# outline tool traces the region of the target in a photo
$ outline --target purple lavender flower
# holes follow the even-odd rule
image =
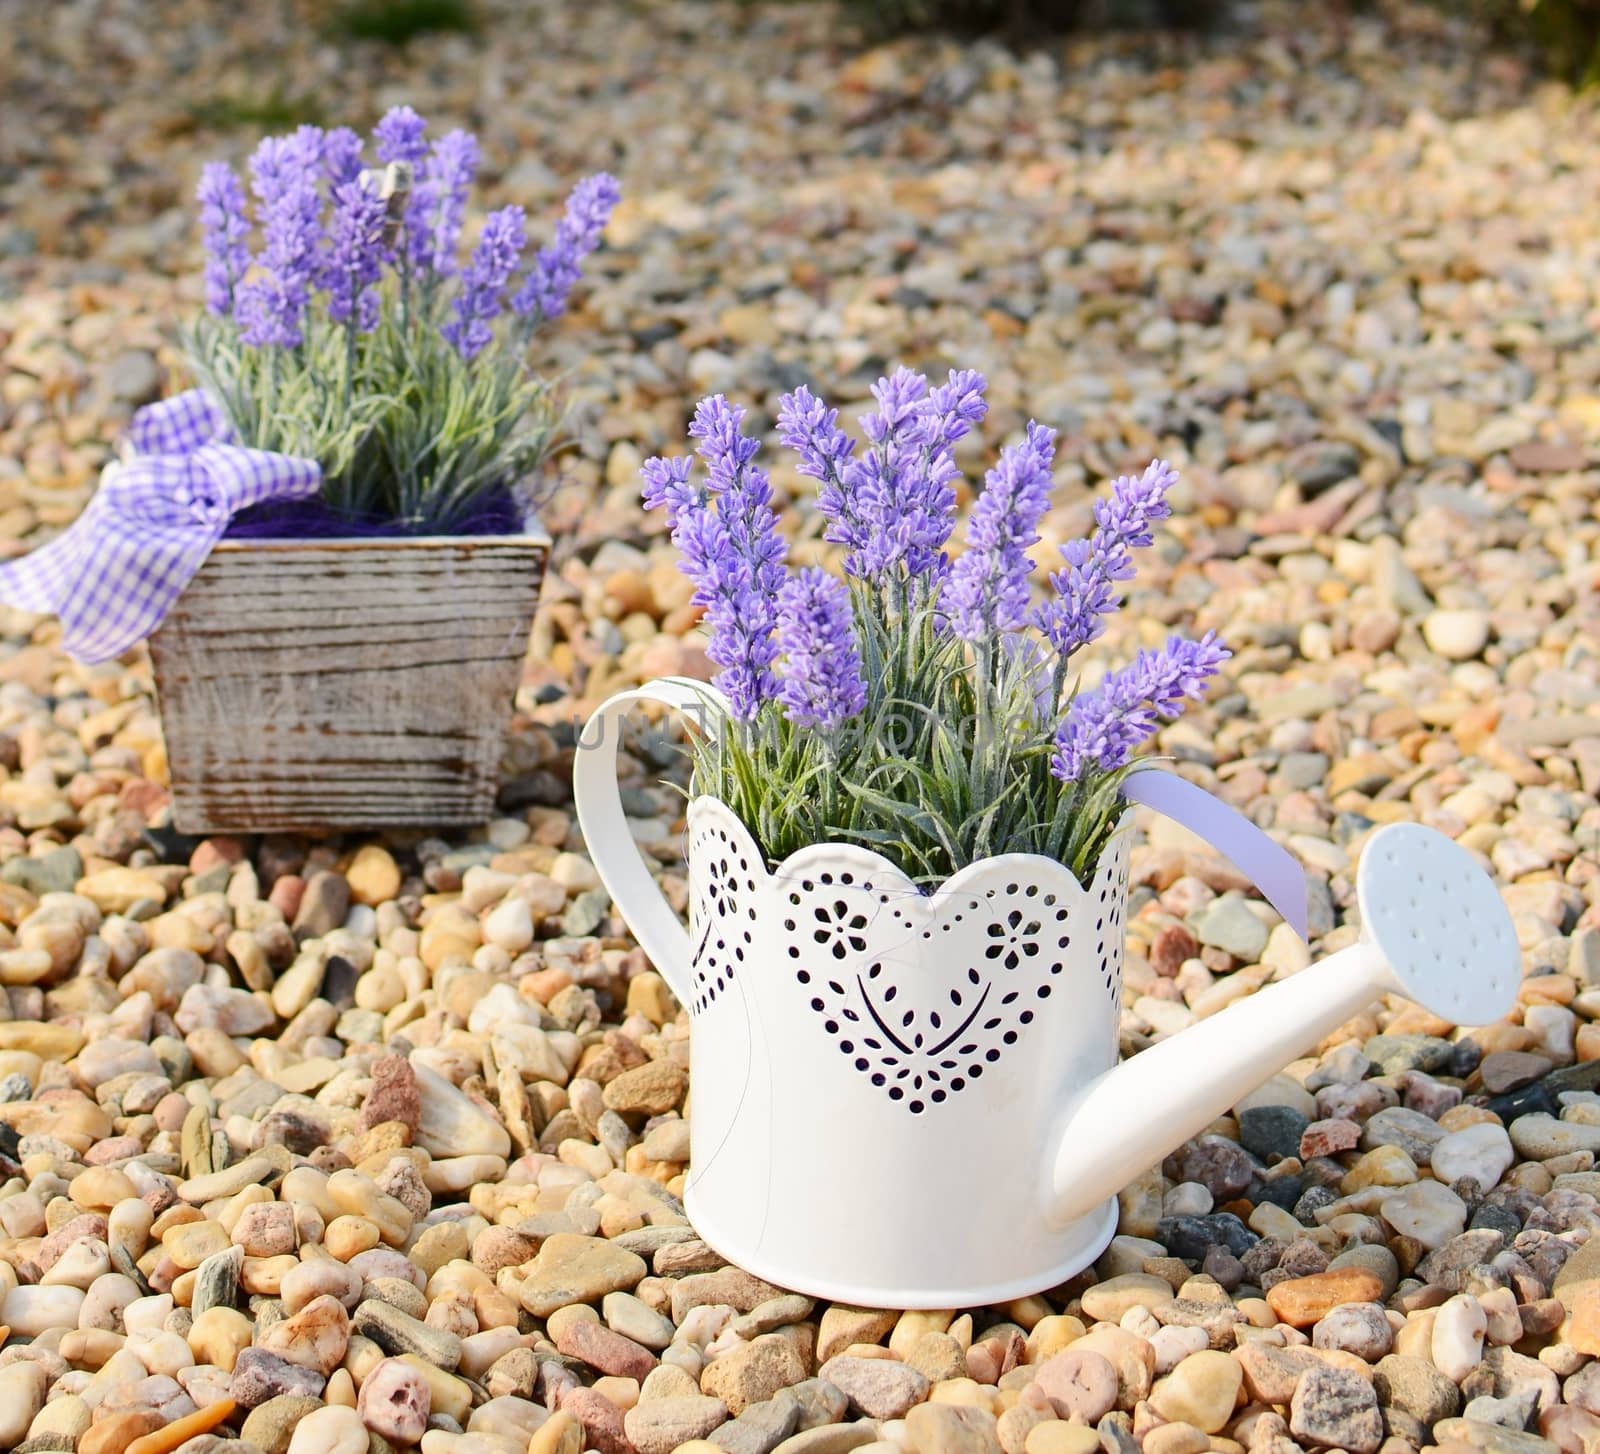
[[[206,255],[205,276],[208,309],[220,316],[229,316],[233,311],[236,290],[250,263],[250,254],[246,239],[250,231],[246,197],[238,176],[231,167],[221,162],[210,162],[203,167],[196,195],[201,208],[200,214]]]
[[[784,655],[779,696],[789,718],[797,725],[833,730],[865,708],[866,694],[859,651],[854,634],[849,594],[843,582],[820,568],[809,567],[787,580],[777,596],[777,643]]]
[[[664,508],[674,533],[675,544],[680,520],[687,520],[694,511],[705,504],[704,492],[690,482],[694,459],[690,456],[658,457],[646,461],[641,470],[644,480],[642,499],[645,510]]]
[[[951,370],[946,383],[933,390],[921,417],[916,441],[930,452],[951,447],[968,433],[973,425],[983,420],[987,413],[985,376],[974,370]]]
[[[911,522],[901,504],[908,493],[905,479],[915,451],[910,437],[927,392],[926,377],[903,366],[893,374],[879,379],[871,391],[879,408],[859,417],[869,447],[852,465],[848,482],[848,503],[860,524],[853,532],[861,543],[846,560],[846,569],[860,577],[883,575],[907,554]]]
[[[1177,478],[1177,471],[1165,461],[1155,460],[1138,477],[1124,476],[1113,482],[1111,498],[1096,499],[1094,509],[1098,526],[1109,536],[1118,538],[1126,548],[1147,547],[1153,543],[1152,523],[1170,517],[1171,510],[1164,497]]]
[[[303,321],[315,275],[322,237],[320,182],[322,159],[322,133],[315,127],[302,127],[290,137],[263,139],[251,160],[252,186],[260,204],[264,245],[260,258],[261,272],[247,280],[236,290],[236,308],[244,342],[252,346],[298,347],[303,337]]]
[[[1090,538],[1073,541],[1060,548],[1066,565],[1049,576],[1057,596],[1037,609],[1035,620],[1064,660],[1081,646],[1097,639],[1104,629],[1104,619],[1122,604],[1116,584],[1134,576],[1131,550],[1153,543],[1152,524],[1171,515],[1165,496],[1178,475],[1166,461],[1156,460],[1139,477],[1125,476],[1113,482],[1111,499],[1095,501],[1097,528]]]
[[[1188,641],[1174,635],[1160,651],[1142,650],[1131,665],[1109,675],[1098,689],[1078,695],[1057,731],[1050,771],[1061,780],[1072,783],[1089,770],[1114,771],[1127,765],[1136,750],[1154,733],[1160,721],[1177,717],[1188,700],[1200,700],[1209,681],[1230,654],[1212,631],[1198,641]]]
[[[510,205],[489,214],[462,280],[454,305],[456,317],[442,326],[441,332],[457,349],[463,359],[472,360],[494,339],[490,321],[501,312],[501,297],[526,245],[525,213],[520,206]]]
[[[391,108],[373,129],[378,159],[383,163],[401,162],[414,166],[421,162],[426,152],[425,133],[427,124],[410,106],[402,105]]]
[[[948,382],[929,394],[924,376],[903,368],[873,388],[880,409],[861,420],[871,444],[854,489],[867,540],[850,569],[864,575],[882,575],[901,563],[912,575],[932,574],[936,583],[948,564],[942,550],[954,526],[954,481],[959,472],[954,462],[953,447],[986,412],[984,377],[973,371],[951,371]]]
[[[908,367],[902,366],[891,375],[878,380],[870,392],[878,405],[877,410],[862,416],[859,421],[872,446],[883,446],[897,440],[903,430],[907,430],[922,408],[927,392],[927,381],[925,376]]]
[[[975,642],[987,642],[1023,626],[1027,620],[1028,580],[1034,564],[1026,551],[1040,539],[1036,529],[1048,505],[1051,486],[1050,468],[1054,453],[1054,431],[1030,421],[1024,443],[1004,449],[997,465],[986,474],[986,487],[972,511],[968,529],[968,549],[951,570],[940,601],[956,635]]]
[[[327,131],[322,138],[322,163],[331,193],[341,186],[356,180],[363,169],[362,154],[363,145],[360,136],[348,127],[339,127]]]
[[[370,331],[376,324],[380,304],[374,287],[381,275],[386,205],[383,198],[358,177],[334,187],[330,245],[322,268],[322,283],[328,294],[328,315],[336,322],[353,322],[359,331]]]
[[[771,640],[774,612],[773,601],[755,590],[750,562],[739,553],[709,493],[691,484],[692,457],[652,458],[643,465],[645,508],[665,508],[680,556],[679,567],[696,585],[691,601],[705,607],[709,636],[707,656],[722,669],[715,682],[728,696],[735,715],[743,721],[753,718],[764,700],[773,695],[776,683],[770,666],[777,652]]]
[[[784,578],[785,547],[771,505],[771,487],[769,475],[753,462],[760,443],[740,433],[745,410],[718,395],[700,401],[688,433],[700,441],[697,451],[708,466],[708,486],[732,545],[750,566],[752,587],[763,602],[773,602]]]
[[[837,425],[838,414],[803,386],[781,397],[778,418],[781,441],[800,456],[799,472],[820,482],[815,504],[828,523],[824,537],[855,552],[864,548],[866,536],[856,496],[860,462],[852,457],[857,443]]]
[[[703,491],[690,483],[692,460],[653,458],[643,466],[645,508],[666,508],[681,558],[680,566],[696,585],[693,601],[707,607],[708,657],[723,669],[716,682],[729,697],[736,716],[747,721],[778,690],[773,665],[778,650],[773,641],[777,595],[784,578],[784,548],[770,504],[771,488],[767,474],[753,462],[760,445],[740,432],[744,412],[719,395],[701,401],[689,430],[708,469],[708,487]]]
[[[303,165],[312,167],[320,171],[323,164],[326,135],[320,127],[310,124],[302,124],[287,138]]]
[[[464,130],[454,130],[433,143],[414,183],[405,218],[409,262],[414,271],[444,277],[456,272],[455,252],[463,223],[467,194],[481,160],[476,137]]]
[[[611,214],[620,199],[620,185],[607,173],[598,173],[580,181],[573,189],[552,244],[539,250],[511,304],[513,312],[533,322],[556,319],[564,312],[568,294],[581,275],[581,262],[597,245]]]
[[[936,579],[949,565],[942,551],[954,527],[955,492],[952,484],[960,474],[954,460],[953,447],[987,412],[984,377],[974,370],[950,371],[947,383],[933,390],[913,433],[913,442],[921,449],[917,467],[912,476],[906,506],[911,522],[907,566],[914,573],[933,572]]]

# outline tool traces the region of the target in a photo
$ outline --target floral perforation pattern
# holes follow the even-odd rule
[[[704,826],[696,830],[691,847],[691,863],[698,867],[692,884],[691,925],[694,947],[694,998],[689,1006],[692,1014],[702,1013],[724,992],[744,966],[753,946],[752,927],[755,920],[756,883],[746,851],[721,827]]]
[[[1014,882],[950,902],[934,921],[919,929],[884,896],[880,901],[894,924],[906,932],[898,941],[934,955],[952,953],[970,957],[953,984],[946,978],[936,992],[898,962],[887,966],[883,954],[864,955],[867,921],[858,896],[828,895],[840,886],[819,875],[796,885],[789,895],[791,914],[785,920],[789,957],[797,962],[796,975],[825,1031],[857,1071],[914,1115],[921,1115],[981,1079],[1022,1036],[1052,992],[1072,940],[1070,907],[1035,883]],[[826,935],[811,928],[819,920],[830,926]]]

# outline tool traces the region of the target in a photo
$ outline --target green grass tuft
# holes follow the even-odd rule
[[[267,132],[289,130],[301,124],[321,125],[321,112],[314,99],[291,97],[278,84],[260,95],[238,94],[219,94],[188,104],[187,112],[197,127],[220,130],[246,129]]]
[[[476,34],[480,27],[478,16],[470,0],[348,0],[333,11],[328,23],[330,32],[353,39],[372,40],[400,48],[419,36],[437,33]]]
[[[1577,86],[1590,89],[1600,83],[1600,0],[1478,0],[1478,7],[1500,39],[1510,43],[1528,43],[1538,50],[1551,73]]]

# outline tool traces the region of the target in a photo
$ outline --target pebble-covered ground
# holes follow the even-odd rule
[[[521,200],[547,222],[576,174],[609,165],[627,189],[593,288],[550,345],[581,406],[567,489],[549,515],[564,544],[527,670],[500,817],[479,835],[187,841],[166,827],[165,765],[144,656],[85,670],[56,651],[54,623],[0,618],[0,1447],[99,1454],[531,1454],[895,1450],[1107,1454],[1600,1451],[1600,905],[1600,634],[1596,603],[1600,130],[1591,111],[1433,11],[1386,6],[1350,18],[1270,5],[1211,40],[1087,39],[1033,54],[929,40],[860,50],[826,6],[556,0],[491,8],[486,32],[387,51],[328,39],[311,6],[80,0],[7,9],[0,171],[0,534],[34,544],[76,515],[131,408],[177,381],[168,333],[200,293],[188,198],[200,161],[253,146],[252,106],[365,125],[396,101],[483,134],[494,201]],[[634,501],[639,458],[679,441],[694,398],[724,388],[769,422],[779,392],[806,380],[848,408],[892,362],[983,368],[994,407],[971,466],[1034,414],[1064,431],[1055,540],[1082,529],[1089,486],[1161,452],[1185,469],[1182,497],[1106,657],[1176,626],[1220,629],[1237,653],[1210,706],[1163,736],[1167,753],[1295,850],[1310,873],[1316,954],[1350,943],[1353,867],[1374,825],[1413,818],[1452,834],[1493,865],[1515,919],[1527,977],[1509,1021],[1458,1029],[1398,1000],[1375,1005],[1125,1192],[1119,1235],[1092,1275],[1000,1308],[900,1314],[814,1304],[721,1263],[682,1216],[688,1024],[614,916],[575,829],[567,785],[575,720],[617,685],[703,665],[681,579]],[[1219,861],[1157,821],[1135,849],[1123,1033],[1130,1052],[1298,969],[1307,953]],[[659,755],[635,758],[628,805],[681,903],[678,824]]]

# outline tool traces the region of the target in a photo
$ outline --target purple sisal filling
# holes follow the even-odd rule
[[[443,533],[456,536],[520,535],[525,530],[523,509],[510,491],[502,489],[483,493],[455,520],[449,530],[442,532],[424,525],[420,527],[388,516],[355,515],[337,511],[320,498],[294,501],[275,501],[249,507],[234,516],[225,534],[228,539],[279,539],[406,536]]]

